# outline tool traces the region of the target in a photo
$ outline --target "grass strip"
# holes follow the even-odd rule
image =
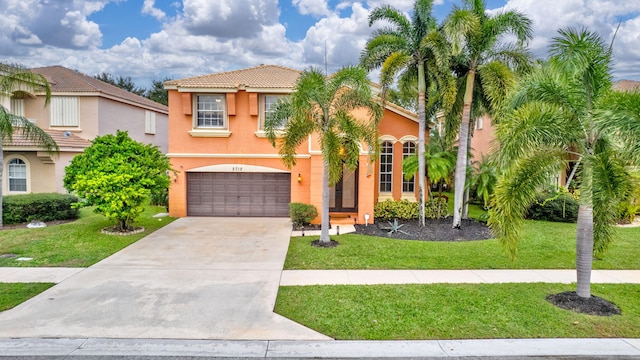
[[[54,283],[0,283],[0,312],[10,309],[27,300],[41,293],[54,285]]]
[[[519,252],[515,261],[511,261],[504,253],[498,241],[494,239],[462,242],[449,242],[405,240],[350,234],[331,237],[341,243],[337,248],[319,248],[310,246],[310,242],[318,237],[292,237],[284,269],[575,269],[575,224],[547,222],[543,221],[525,221]],[[593,269],[640,269],[640,227],[635,228],[617,228],[615,241],[603,259],[594,259]]]
[[[611,301],[621,308],[622,314],[618,316],[603,317],[580,314],[558,308],[545,300],[545,295],[574,290],[572,285],[547,283],[509,284],[445,284],[421,285],[332,286],[312,286],[280,287],[275,312],[333,338],[346,340],[453,339],[524,338],[639,338],[640,332],[640,285],[618,284],[592,284],[593,294]]]

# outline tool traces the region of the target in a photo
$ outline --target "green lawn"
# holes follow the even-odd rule
[[[163,207],[147,206],[135,225],[144,227],[145,231],[139,234],[126,236],[118,236],[102,234],[100,230],[105,227],[112,225],[104,216],[94,213],[92,208],[84,208],[80,210],[80,218],[74,222],[37,229],[22,229],[0,230],[0,254],[15,254],[21,257],[29,257],[34,259],[30,261],[19,261],[9,258],[0,258],[0,267],[86,267],[92,265],[167,224],[171,222],[174,218],[152,218],[154,214],[166,211]]]
[[[53,286],[53,283],[0,283],[0,312],[10,309]]]
[[[525,221],[524,229],[517,259],[512,262],[504,253],[498,241],[494,239],[489,240],[462,242],[446,242],[399,240],[350,234],[331,237],[341,243],[337,248],[319,248],[310,246],[310,242],[317,237],[294,237],[291,241],[284,269],[570,269],[575,268],[575,224],[557,223],[538,221]],[[640,227],[637,228],[618,228],[615,242],[602,260],[594,260],[593,269],[640,269]]]
[[[401,339],[471,339],[494,338],[636,338],[640,337],[640,285],[598,284],[591,285],[593,293],[615,303],[622,311],[621,315],[604,317],[580,314],[558,308],[545,300],[546,295],[572,290],[570,285],[541,283],[527,284],[445,284],[423,285],[337,286],[280,287],[275,310],[280,314],[326,335],[338,339],[392,340]]]

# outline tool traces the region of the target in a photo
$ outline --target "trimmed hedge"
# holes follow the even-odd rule
[[[374,208],[374,218],[388,221],[395,218],[403,220],[418,219],[419,215],[419,203],[406,200],[395,201],[389,200],[385,200],[376,204]],[[448,215],[448,208],[447,199],[443,197],[437,197],[430,200],[425,203],[425,217],[429,219],[443,218]]]
[[[55,193],[39,193],[37,194],[11,195],[3,196],[3,212],[2,216],[4,224],[12,224],[28,222],[35,220],[43,221],[43,222],[59,220],[70,220],[77,219],[79,215],[79,210],[71,206],[80,200],[75,196]]]
[[[533,204],[528,210],[525,218],[535,220],[541,220],[555,222],[565,222],[570,223],[578,221],[577,220],[579,204],[570,194],[561,193],[549,198],[547,194],[538,194],[536,203]]]
[[[289,203],[289,213],[291,220],[294,225],[301,226],[308,224],[319,215],[316,207],[314,205],[302,203]]]

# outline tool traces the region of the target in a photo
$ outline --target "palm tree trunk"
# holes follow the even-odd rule
[[[329,231],[330,220],[329,217],[330,197],[329,174],[329,165],[326,160],[323,160],[322,181],[322,202],[321,225],[321,233],[319,241],[326,244],[330,242]]]
[[[579,209],[577,223],[576,250],[577,289],[576,290],[577,295],[583,298],[588,298],[591,296],[590,291],[590,282],[592,266],[594,240],[593,235],[593,207],[580,204]]]
[[[424,62],[420,62],[418,65],[418,120],[419,124],[418,145],[418,166],[419,200],[420,204],[419,209],[419,226],[425,226],[425,204],[426,200],[425,177],[426,166],[425,165],[425,135],[426,129],[425,106],[425,99],[426,87],[424,69]]]
[[[466,179],[467,155],[467,151],[469,139],[469,131],[471,120],[471,110],[473,90],[475,75],[475,70],[471,69],[467,75],[463,110],[459,134],[459,140],[456,165],[454,187],[454,191],[453,228],[460,228],[464,202],[464,196]]]

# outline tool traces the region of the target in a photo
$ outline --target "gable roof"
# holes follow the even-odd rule
[[[155,111],[168,114],[168,108],[164,105],[120,88],[92,77],[87,76],[79,72],[60,66],[50,66],[48,67],[34,68],[29,70],[35,73],[43,75],[49,83],[51,88],[52,94],[59,93],[97,93],[101,96],[106,98]]]
[[[227,90],[250,89],[272,89],[289,90],[293,88],[302,71],[275,65],[261,65],[255,67],[188,78],[172,80],[165,82],[165,88],[169,89],[186,88],[229,89]]]
[[[47,134],[51,136],[61,150],[64,149],[76,149],[81,150],[90,146],[91,142],[85,139],[71,133],[72,132],[67,131],[43,129]],[[11,147],[30,148],[38,149],[42,148],[36,141],[28,139],[26,137],[18,128],[13,134],[10,140],[7,141],[4,145],[4,150],[10,150]]]
[[[626,80],[622,80],[614,82],[613,87],[614,90],[623,91],[640,91],[640,81]]]

